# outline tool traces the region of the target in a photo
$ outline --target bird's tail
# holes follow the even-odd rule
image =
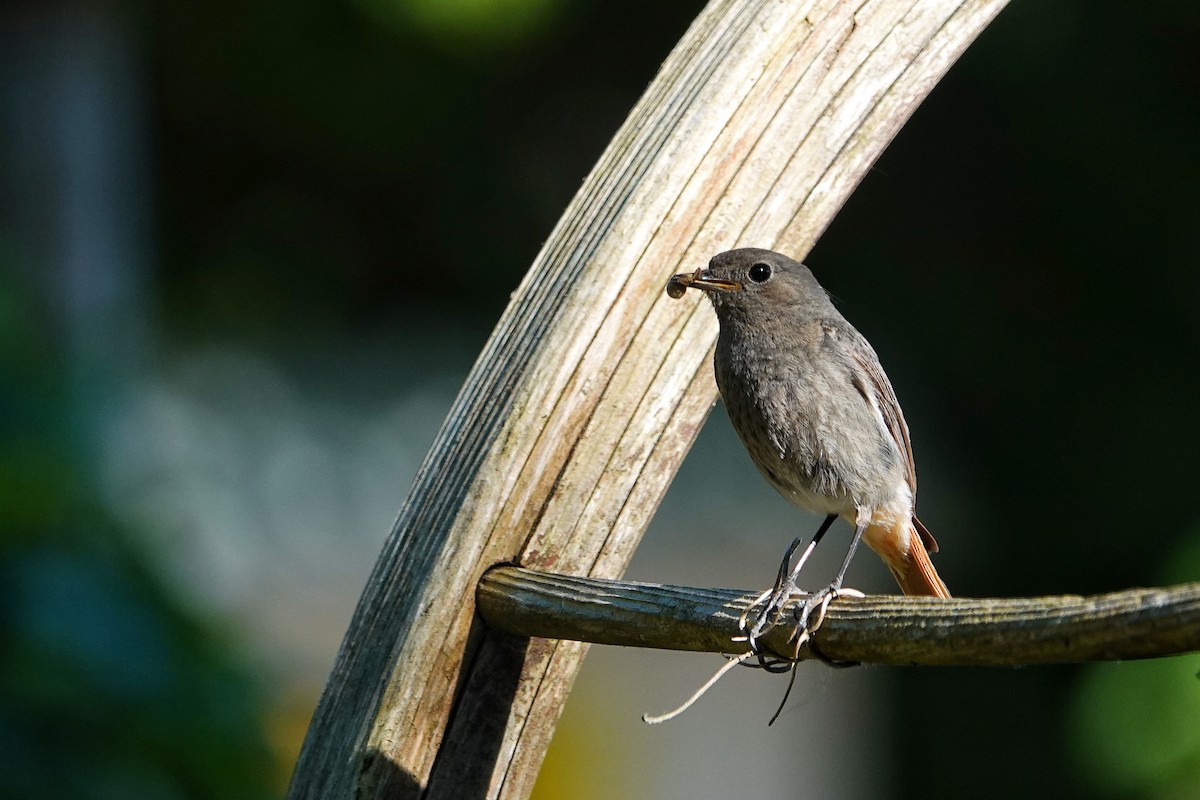
[[[905,595],[924,595],[950,599],[950,593],[937,572],[929,556],[929,550],[936,552],[937,546],[932,537],[914,517],[911,522],[901,522],[893,526],[869,526],[864,533],[864,541],[884,560]],[[926,536],[930,544],[928,551],[925,544]]]

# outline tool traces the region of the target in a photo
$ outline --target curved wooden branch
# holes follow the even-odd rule
[[[1023,598],[955,598],[950,600],[897,596],[843,597],[832,603],[815,639],[822,657],[836,661],[885,664],[1006,666],[1150,658],[1200,651],[1200,582],[1160,589],[1133,589],[1090,597],[1058,596]],[[512,634],[628,646],[738,654],[748,651],[745,642],[736,641],[739,618],[756,593],[732,589],[707,589],[573,577],[503,565],[485,573],[477,590],[477,609],[488,625]],[[776,652],[785,652],[790,631],[784,626],[767,633],[762,642]],[[811,658],[814,654],[805,648],[798,657]]]

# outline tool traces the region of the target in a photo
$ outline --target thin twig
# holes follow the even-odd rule
[[[681,705],[670,711],[660,715],[642,714],[642,720],[647,724],[654,725],[674,719],[688,709],[706,693],[715,683],[729,671],[752,657],[752,653],[745,653],[735,657],[732,657],[723,665]]]

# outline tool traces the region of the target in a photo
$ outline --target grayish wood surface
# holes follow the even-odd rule
[[[832,603],[815,639],[821,655],[835,661],[892,664],[1005,666],[1148,658],[1200,651],[1200,582],[1161,589],[1134,589],[1095,596],[1058,596],[1023,598],[936,598],[892,596],[844,597]],[[604,644],[737,654],[748,652],[746,642],[736,641],[739,618],[757,593],[733,589],[707,589],[562,576],[513,567],[498,567],[483,575],[477,595],[479,613],[491,627],[518,635],[567,639]],[[777,652],[787,652],[788,626],[781,626],[763,638],[763,644]],[[811,651],[801,651],[801,659],[814,657]]]
[[[526,797],[586,647],[574,642],[529,641],[484,631],[474,622],[474,589],[484,569],[500,561],[600,577],[618,577],[716,397],[708,358],[717,328],[712,313],[694,298],[672,301],[661,290],[672,272],[697,268],[718,251],[750,244],[803,257],[900,126],[1006,0],[713,0],[696,19],[583,184],[516,292],[468,378],[407,497],[364,592],[314,716],[290,787],[290,798]]]

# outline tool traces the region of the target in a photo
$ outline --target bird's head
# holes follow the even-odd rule
[[[687,288],[702,290],[709,296],[721,321],[749,316],[770,316],[784,309],[807,310],[825,309],[831,305],[826,293],[806,266],[782,254],[760,248],[743,248],[720,253],[712,258],[706,268],[673,276],[668,283],[667,292],[672,297],[681,297]]]

